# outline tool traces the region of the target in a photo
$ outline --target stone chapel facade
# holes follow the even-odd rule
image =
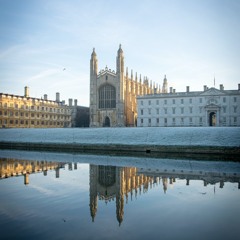
[[[141,74],[139,80],[136,73],[135,77],[133,77],[133,71],[131,71],[131,76],[128,75],[128,68],[124,73],[124,55],[120,44],[117,54],[116,63],[116,71],[106,68],[98,72],[98,62],[96,53],[94,48],[91,56],[90,65],[90,127],[113,127],[136,126],[137,120],[137,105],[136,96],[140,95],[141,96],[148,94],[158,93],[162,90],[158,86],[149,81],[145,76],[142,82]],[[167,89],[167,78],[164,79],[163,89]]]

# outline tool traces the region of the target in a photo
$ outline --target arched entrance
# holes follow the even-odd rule
[[[110,127],[110,118],[107,116],[106,115],[103,125],[103,127]]]
[[[210,112],[209,117],[209,126],[216,126],[216,112]]]

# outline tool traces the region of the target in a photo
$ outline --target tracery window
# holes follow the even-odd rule
[[[116,108],[116,91],[114,87],[108,84],[105,85],[101,87],[100,86],[99,93],[99,107],[100,109],[109,108]]]

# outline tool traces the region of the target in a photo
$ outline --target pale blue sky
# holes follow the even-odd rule
[[[64,0],[0,0],[0,92],[23,95],[24,86],[30,86],[30,96],[39,98],[48,93],[49,99],[55,100],[55,93],[59,91],[61,100],[78,99],[78,105],[89,106],[89,61],[93,47],[95,47],[99,65],[99,70],[107,66],[112,69],[116,68],[116,55],[120,42],[124,53],[126,67],[162,85],[163,78],[166,73],[169,85],[179,91],[185,91],[187,84],[191,90],[202,90],[204,85],[213,86],[213,80],[215,75],[217,89],[221,83],[227,89],[236,89],[240,79],[240,0],[140,0],[136,1],[126,0],[119,1],[107,0]]]

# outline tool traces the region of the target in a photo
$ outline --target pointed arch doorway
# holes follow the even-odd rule
[[[106,115],[103,125],[103,127],[110,127],[110,118],[107,116]]]

